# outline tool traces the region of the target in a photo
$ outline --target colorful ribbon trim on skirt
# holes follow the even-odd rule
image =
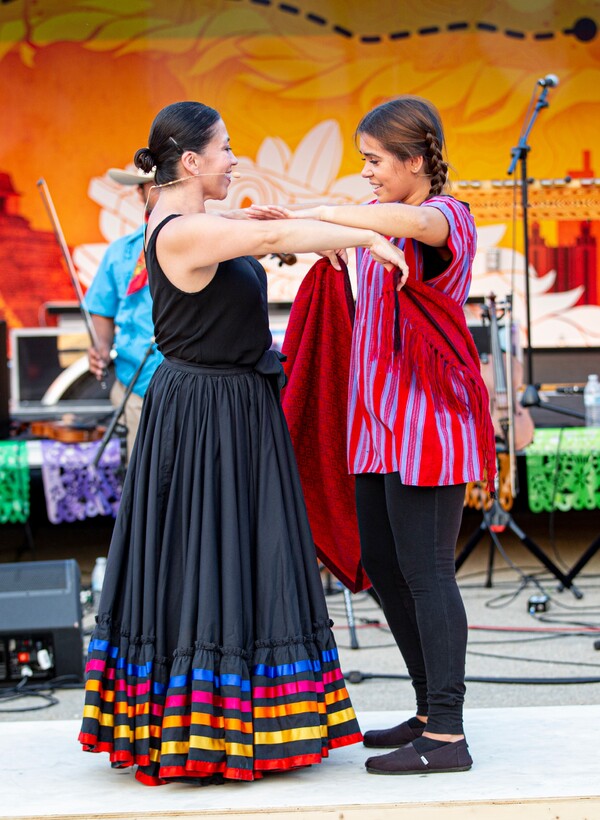
[[[86,703],[80,739],[85,751],[108,752],[113,765],[123,767],[138,765],[136,778],[149,785],[159,785],[173,779],[218,776],[238,780],[255,780],[266,771],[280,771],[321,762],[333,748],[361,741],[362,737],[348,696],[329,625],[322,625],[313,635],[286,642],[257,642],[252,660],[240,649],[198,644],[191,649],[178,651],[170,669],[166,659],[154,658],[152,641],[144,639],[133,641],[123,634],[117,642],[95,636],[90,645],[86,676]]]

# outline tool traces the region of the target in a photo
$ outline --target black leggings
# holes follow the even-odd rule
[[[465,484],[440,487],[403,486],[398,473],[384,474],[361,474],[356,477],[356,496],[363,565],[381,602],[386,619],[404,659],[416,693],[418,714],[428,716],[427,731],[443,734],[463,734],[462,711],[465,689],[464,683],[467,636],[467,618],[455,577],[455,548],[461,522],[465,493]]]

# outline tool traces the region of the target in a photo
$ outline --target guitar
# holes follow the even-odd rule
[[[498,310],[495,294],[489,294],[487,312],[490,325],[490,338],[491,360],[486,363],[482,362],[481,371],[490,395],[490,410],[496,435],[504,442],[508,450],[520,451],[530,444],[534,435],[534,423],[528,410],[520,405],[515,398],[517,389],[523,382],[523,367],[514,354],[509,357],[501,349],[498,321]],[[507,382],[507,371],[511,377]]]
[[[496,437],[504,442],[506,451],[497,453],[498,464],[497,495],[498,503],[505,512],[512,508],[517,491],[516,451],[525,447],[533,440],[534,425],[528,410],[520,406],[515,400],[517,387],[522,383],[522,366],[515,356],[507,357],[501,349],[497,309],[494,293],[489,298],[490,303],[486,310],[490,323],[491,356],[481,360],[480,366],[482,375],[490,397],[490,409]],[[472,482],[467,485],[465,500],[465,506],[481,509],[491,510],[493,504],[493,500],[481,482]],[[510,376],[507,380],[507,369]]]

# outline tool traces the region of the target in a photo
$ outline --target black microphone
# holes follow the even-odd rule
[[[545,77],[541,78],[537,81],[537,84],[544,87],[552,88],[558,86],[559,82],[559,78],[553,74],[547,74]]]

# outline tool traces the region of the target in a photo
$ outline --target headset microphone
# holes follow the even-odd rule
[[[206,173],[194,174],[178,178],[174,180],[160,184],[153,185],[150,190],[159,189],[170,186],[202,176],[223,176],[221,175],[229,176],[233,178],[240,178],[241,174],[238,172],[223,172],[219,173]]]
[[[200,176],[214,176],[227,175],[233,178],[240,178],[242,175],[238,172],[229,172],[231,173],[224,172],[219,173],[201,173],[192,175],[192,178]]]

